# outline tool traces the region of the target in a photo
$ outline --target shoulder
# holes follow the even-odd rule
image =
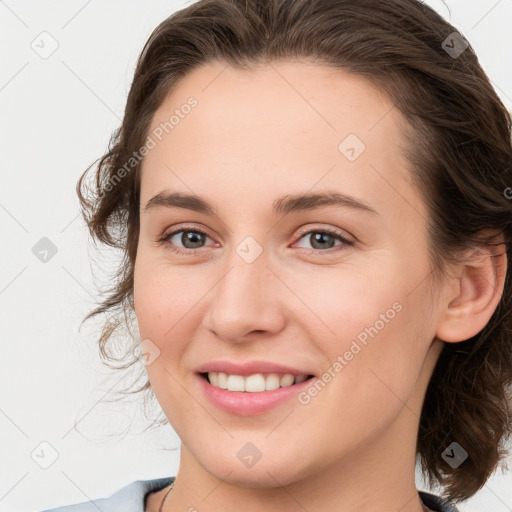
[[[146,495],[150,492],[157,492],[170,484],[174,479],[174,477],[163,478],[148,480],[138,480],[120,489],[109,497],[83,502],[76,504],[63,506],[56,508],[43,511],[41,512],[98,512],[99,509],[103,512],[118,512],[123,509],[130,510],[130,512],[144,512],[145,500]]]
[[[419,491],[419,494],[422,501],[426,506],[437,512],[460,512],[457,508],[449,504],[444,500],[438,496],[425,491]]]

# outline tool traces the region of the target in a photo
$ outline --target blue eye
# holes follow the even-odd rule
[[[158,241],[168,244],[169,249],[179,254],[187,254],[195,249],[201,248],[201,243],[204,243],[204,238],[209,238],[207,234],[195,228],[193,229],[182,229],[166,234],[163,238]],[[176,246],[172,239],[181,233],[181,235],[178,239],[184,246],[185,251],[181,248]]]
[[[354,243],[345,238],[342,234],[334,230],[325,228],[321,229],[313,229],[301,234],[300,240],[308,238],[314,249],[308,250],[311,252],[326,252],[335,247],[346,246],[352,246]],[[341,243],[335,246],[336,239]]]

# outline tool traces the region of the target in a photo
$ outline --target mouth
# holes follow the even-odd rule
[[[225,413],[238,416],[250,416],[261,415],[286,403],[294,403],[296,407],[303,407],[297,398],[300,392],[306,389],[316,377],[312,374],[298,373],[294,374],[274,371],[253,373],[254,370],[243,370],[238,367],[238,373],[230,373],[219,371],[203,371],[196,373],[201,392],[213,406]]]
[[[306,374],[294,375],[290,373],[255,373],[247,376],[219,372],[209,371],[198,374],[212,386],[219,389],[233,392],[256,393],[261,393],[267,391],[273,391],[281,388],[285,388],[300,384],[310,379],[314,378],[314,375]]]

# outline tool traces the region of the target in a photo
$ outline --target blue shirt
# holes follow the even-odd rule
[[[119,490],[110,497],[52,509],[41,512],[98,512],[99,509],[103,512],[145,512],[145,507],[146,495],[151,492],[156,492],[169,485],[174,479],[174,477],[156,479],[141,481],[135,481]],[[424,504],[428,507],[437,512],[459,512],[457,508],[444,504],[443,500],[439,497],[424,491],[419,491],[419,495]]]

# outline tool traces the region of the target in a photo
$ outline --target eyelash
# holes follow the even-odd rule
[[[343,244],[324,250],[318,249],[303,249],[309,254],[322,254],[320,253],[331,254],[340,250],[340,247],[347,246],[353,246],[354,242],[349,240],[335,230],[327,228],[315,229],[313,228],[299,234],[299,240],[312,233],[319,233],[331,235]],[[200,249],[184,249],[168,244],[168,243],[172,237],[181,232],[189,232],[198,233],[206,237],[210,238],[208,234],[201,230],[190,226],[183,226],[179,229],[171,232],[158,239],[159,244],[167,244],[167,248],[173,252],[182,255],[188,255],[198,251]]]

